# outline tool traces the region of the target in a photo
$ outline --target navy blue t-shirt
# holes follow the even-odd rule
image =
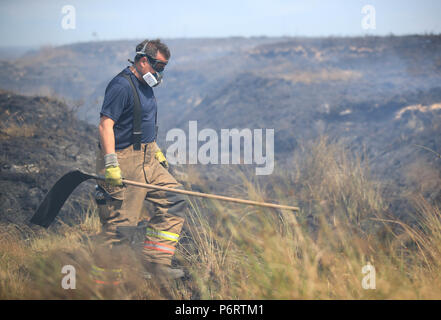
[[[128,80],[121,75],[116,75],[109,83],[105,91],[105,95],[100,115],[101,116],[105,115],[115,121],[114,129],[115,141],[115,149],[117,150],[126,148],[132,144],[133,120],[133,113],[134,101],[133,90]],[[123,73],[129,74],[138,92],[141,105],[142,113],[141,129],[142,133],[141,143],[148,143],[155,140],[155,121],[157,110],[156,100],[152,88],[148,85],[138,80],[134,74],[130,70],[127,66],[123,71]]]

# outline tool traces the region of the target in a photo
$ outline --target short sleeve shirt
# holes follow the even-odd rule
[[[114,129],[115,141],[115,149],[118,150],[126,148],[132,144],[133,122],[133,115],[134,99],[133,90],[128,80],[118,73],[109,83],[106,88],[103,104],[101,109],[100,116],[104,115],[115,121]],[[141,142],[145,143],[154,142],[156,134],[156,121],[157,105],[153,90],[149,85],[138,80],[134,74],[130,70],[127,66],[122,72],[130,76],[139,96],[142,112],[141,129],[142,133]]]

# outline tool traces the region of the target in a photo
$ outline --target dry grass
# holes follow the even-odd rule
[[[363,73],[355,70],[346,70],[332,67],[310,70],[300,70],[297,68],[293,68],[290,62],[279,61],[276,65],[271,65],[271,68],[266,71],[272,74],[279,79],[282,79],[290,82],[294,84],[308,84],[306,85],[325,83],[340,81],[343,82],[356,81],[363,78]]]
[[[296,83],[303,83],[308,84],[325,82],[336,81],[350,81],[357,80],[363,77],[360,72],[348,70],[341,70],[337,69],[331,70],[324,69],[317,72],[299,72],[287,74],[282,74],[279,78]]]
[[[0,126],[0,134],[7,136],[5,137],[24,138],[33,137],[38,129],[36,125],[20,125],[22,126],[14,125],[10,125],[7,127]]]
[[[310,146],[306,147],[294,156],[294,168],[288,175],[285,171],[273,187],[279,203],[301,204],[302,211],[297,214],[196,199],[190,199],[186,228],[176,256],[178,263],[186,268],[191,275],[185,279],[165,284],[139,278],[140,267],[135,263],[126,266],[130,271],[129,284],[118,289],[99,288],[86,279],[91,265],[96,262],[96,252],[100,253],[93,240],[100,227],[93,202],[84,213],[80,224],[73,226],[63,225],[58,232],[45,231],[22,239],[24,233],[11,225],[0,233],[0,298],[99,299],[121,298],[126,299],[403,299],[439,299],[441,294],[441,208],[430,203],[420,195],[411,197],[418,225],[411,226],[392,218],[387,212],[387,199],[382,198],[381,185],[370,178],[368,165],[357,158],[353,158],[341,145],[331,144],[324,138]],[[78,279],[77,290],[61,290],[61,266],[66,264],[76,265]],[[249,198],[261,200],[268,198],[264,186],[245,180],[241,187]],[[376,290],[362,289],[363,267],[369,262],[376,268]]]

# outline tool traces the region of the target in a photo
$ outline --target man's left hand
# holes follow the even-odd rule
[[[169,168],[169,165],[164,155],[160,149],[158,150],[157,150],[155,154],[155,158],[159,161],[162,166],[167,169]]]

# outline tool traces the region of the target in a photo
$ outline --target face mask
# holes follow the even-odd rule
[[[162,81],[163,75],[162,77],[162,72],[156,72],[153,74],[150,72],[145,73],[147,74],[142,75],[142,76],[145,81],[150,87],[154,87],[159,85]],[[137,68],[135,64],[135,67],[136,71],[140,74],[142,74]]]
[[[159,85],[162,81],[162,73],[155,72],[154,74],[153,74],[149,72],[144,75],[143,74],[143,78],[150,87],[154,87]]]

